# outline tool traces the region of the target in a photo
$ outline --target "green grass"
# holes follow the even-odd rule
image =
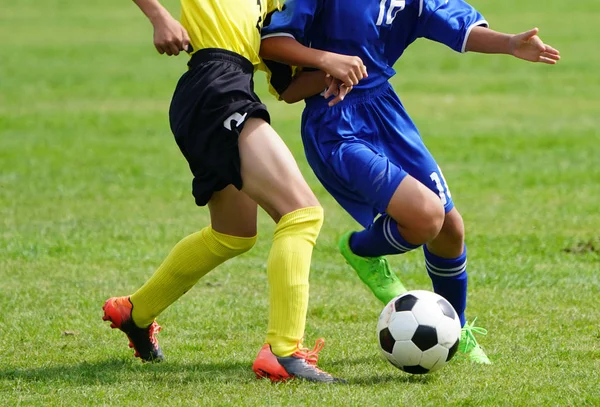
[[[0,404],[8,406],[86,405],[411,406],[600,406],[600,234],[600,96],[598,1],[473,1],[496,29],[514,31],[540,26],[544,40],[560,49],[564,58],[557,67],[537,66],[501,56],[457,55],[437,44],[421,41],[411,47],[398,65],[394,84],[444,171],[466,223],[470,260],[469,314],[491,331],[482,341],[495,365],[479,367],[457,359],[439,373],[424,377],[408,376],[380,359],[374,333],[380,306],[336,253],[335,242],[341,233],[357,226],[322,189],[305,162],[298,132],[301,107],[279,104],[267,95],[261,75],[258,90],[270,106],[276,128],[288,143],[326,210],[327,218],[314,255],[306,344],[323,335],[327,340],[321,367],[349,380],[349,386],[322,386],[306,383],[273,384],[255,380],[249,367],[265,336],[267,311],[265,263],[273,224],[261,213],[259,242],[251,252],[218,268],[158,319],[165,328],[159,337],[169,362],[158,365],[143,365],[133,358],[124,336],[101,321],[101,304],[107,296],[128,294],[141,285],[180,238],[206,225],[207,210],[195,208],[190,193],[190,175],[169,131],[166,112],[174,84],[184,67],[186,57],[166,58],[153,52],[150,26],[130,2],[107,0],[97,3],[60,0],[0,2],[0,346]],[[391,260],[410,288],[431,288],[419,252]]]

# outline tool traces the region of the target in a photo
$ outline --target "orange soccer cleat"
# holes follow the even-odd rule
[[[264,344],[257,356],[252,368],[258,378],[267,378],[274,382],[284,381],[295,378],[299,378],[314,382],[335,383],[345,382],[344,380],[334,377],[328,373],[317,368],[318,352],[324,347],[324,339],[319,339],[316,343],[315,348],[311,350],[304,348],[300,348],[289,357],[279,357],[273,354],[269,344]]]
[[[164,356],[157,341],[156,336],[161,328],[155,321],[149,326],[145,328],[136,327],[131,315],[133,306],[129,297],[112,297],[107,300],[103,307],[104,315],[102,320],[111,321],[111,328],[118,328],[127,335],[130,341],[129,347],[134,348],[135,352],[134,356],[141,358],[144,362],[158,362],[164,360]]]

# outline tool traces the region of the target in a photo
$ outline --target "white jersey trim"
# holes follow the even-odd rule
[[[261,39],[264,39],[274,37],[288,37],[296,39],[295,38],[292,34],[281,32],[279,33],[273,33],[264,35]]]
[[[420,17],[422,13],[423,9],[423,6],[424,0],[420,0],[419,8],[418,17]]]
[[[461,49],[461,53],[465,53],[466,51],[466,47],[469,36],[473,28],[478,26],[482,26],[489,27],[489,23],[485,20],[479,20],[468,27]]]

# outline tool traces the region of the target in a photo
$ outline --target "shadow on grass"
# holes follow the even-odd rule
[[[152,364],[145,364],[136,360],[112,359],[100,361],[27,368],[0,369],[0,381],[14,381],[47,384],[62,384],[78,386],[85,385],[107,385],[125,382],[155,382],[184,384],[213,383],[232,383],[241,384],[255,381],[255,377],[250,368],[251,362],[246,361],[232,362],[183,363],[174,361]],[[348,377],[348,384],[362,386],[390,383],[404,383],[413,385],[428,384],[433,379],[429,375],[410,375],[392,371],[383,373],[375,373],[369,368],[363,376]],[[361,364],[363,357],[356,360],[346,361],[342,364]]]
[[[399,371],[396,373],[392,373],[376,375],[371,374],[360,377],[356,377],[349,380],[349,384],[363,386],[367,386],[390,383],[404,383],[412,385],[427,385],[436,379],[430,375],[409,375]]]
[[[365,371],[365,375],[356,375],[348,379],[348,383],[354,385],[362,385],[366,386],[379,384],[392,383],[404,383],[414,385],[427,384],[435,381],[435,377],[428,375],[413,375],[405,373],[393,367],[386,361],[382,358],[370,356],[364,356],[350,359],[341,359],[329,362],[326,366],[334,366],[342,368],[352,366],[357,370]]]
[[[152,364],[144,364],[136,360],[130,361],[115,359],[95,362],[84,362],[67,365],[56,365],[45,367],[5,369],[0,369],[0,380],[48,383],[64,383],[76,385],[112,384],[124,381],[156,381],[165,382],[174,381],[178,383],[221,382],[245,382],[254,379],[254,375],[251,370],[249,362],[203,363],[191,364],[172,362],[167,362]]]

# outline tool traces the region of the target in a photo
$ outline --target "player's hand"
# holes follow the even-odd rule
[[[325,79],[327,86],[327,88],[323,96],[326,100],[332,96],[336,97],[330,101],[329,100],[328,106],[331,107],[335,105],[344,100],[345,96],[352,90],[352,86],[349,87],[339,80],[329,75],[327,75]]]
[[[189,36],[187,32],[180,23],[171,16],[169,15],[154,23],[154,44],[157,50],[160,54],[177,55],[182,51],[187,51],[190,44]]]
[[[510,39],[509,45],[511,54],[518,58],[533,62],[539,62],[547,64],[556,64],[560,58],[559,51],[548,45],[544,44],[538,35],[539,29],[535,28],[525,32],[513,35]]]
[[[334,78],[341,80],[349,88],[355,85],[357,85],[360,80],[367,77],[367,69],[360,58],[355,56],[349,56],[332,53],[328,53],[326,58],[323,62],[322,70]]]

